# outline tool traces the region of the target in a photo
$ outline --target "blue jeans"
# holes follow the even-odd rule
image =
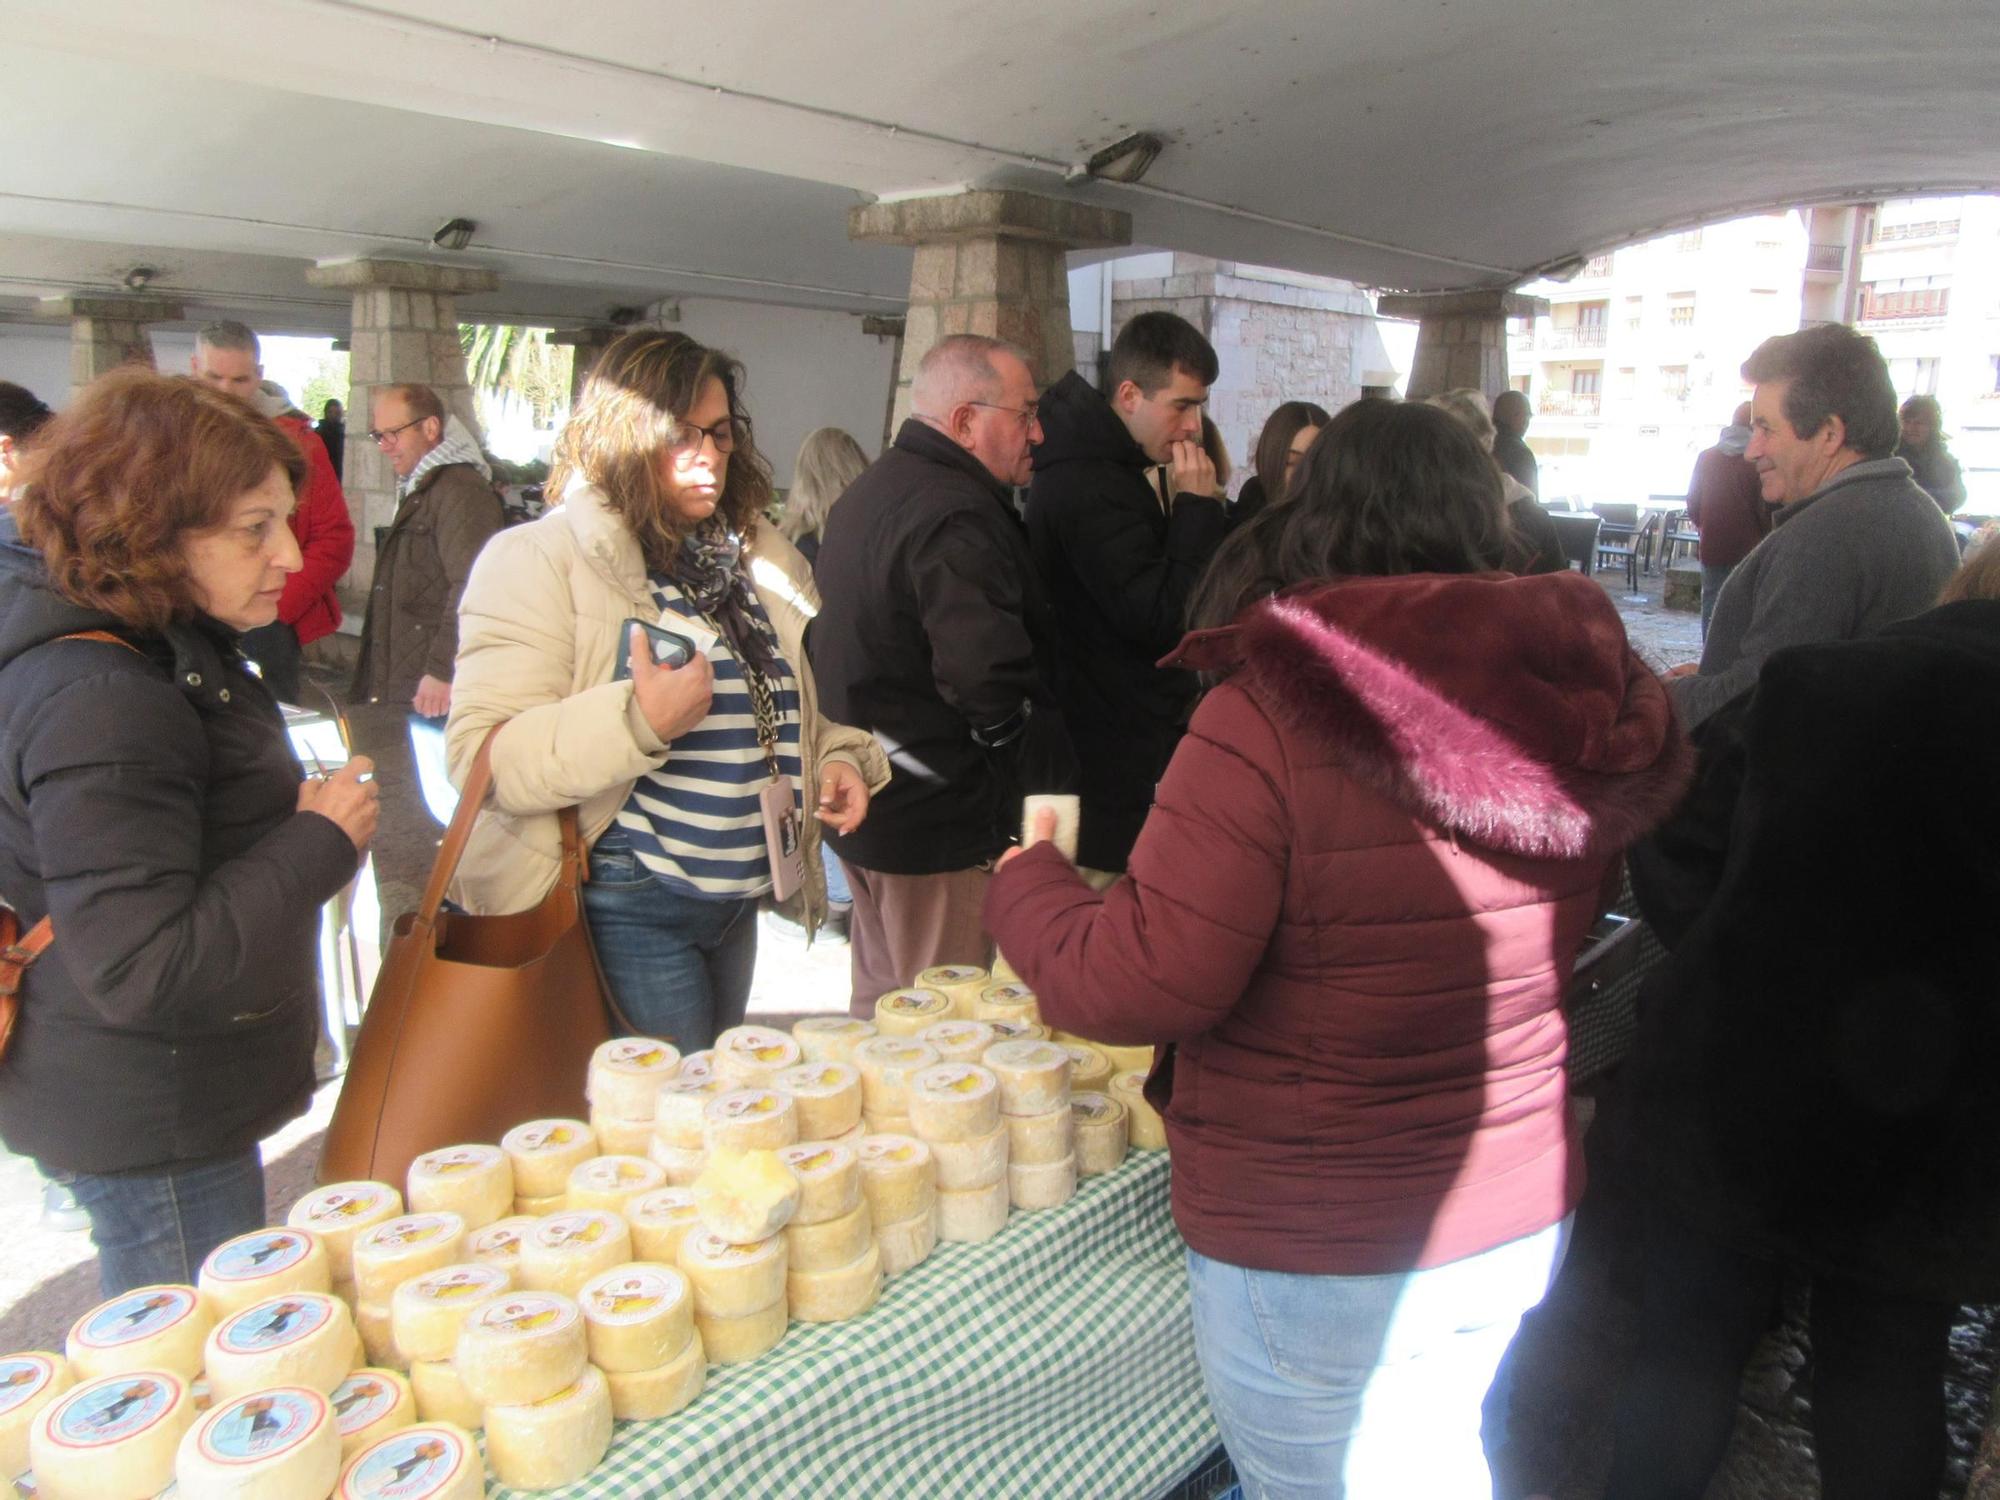
[[[204,1259],[222,1242],[265,1226],[264,1177],[259,1149],[253,1146],[242,1153],[169,1169],[116,1174],[53,1173],[51,1179],[68,1186],[90,1219],[92,1239],[98,1251],[100,1288],[106,1299],[140,1286],[167,1283],[193,1284]]]
[[[638,1034],[669,1039],[685,1053],[710,1047],[719,1031],[743,1022],[754,970],[757,936],[755,899],[703,899],[668,888],[642,866],[622,833],[613,827],[590,852],[590,879],[583,889],[585,912],[599,960],[618,1006]]]
[[[1195,1344],[1213,1411],[1248,1500],[1490,1500],[1493,1487],[1481,1439],[1481,1403],[1522,1316],[1542,1299],[1561,1261],[1568,1220],[1548,1229],[1436,1268],[1384,1275],[1346,1276],[1295,1274],[1243,1269],[1188,1251]]]
[[[837,855],[825,842],[820,845],[828,903],[851,906],[852,896],[844,867]]]

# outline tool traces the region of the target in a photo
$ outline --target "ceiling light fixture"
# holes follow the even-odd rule
[[[463,217],[454,217],[443,224],[432,236],[432,244],[438,249],[455,252],[464,250],[469,244],[476,227],[475,222]]]
[[[1085,162],[1071,167],[1066,175],[1069,181],[1089,179],[1126,184],[1138,183],[1165,148],[1165,140],[1151,133],[1138,131],[1097,151]]]
[[[138,292],[145,290],[160,274],[154,267],[139,265],[130,269],[121,280],[127,291]]]

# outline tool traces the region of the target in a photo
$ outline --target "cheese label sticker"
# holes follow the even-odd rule
[[[480,1296],[498,1293],[507,1289],[508,1277],[497,1269],[482,1265],[467,1265],[448,1268],[420,1278],[414,1285],[413,1295],[433,1303],[448,1304],[461,1302]]]
[[[920,1038],[928,1044],[935,1045],[956,1046],[987,1039],[994,1034],[990,1023],[964,1020],[949,1020],[936,1023],[923,1031]]]
[[[413,1174],[432,1176],[460,1175],[497,1162],[501,1154],[497,1149],[485,1146],[464,1146],[426,1154],[418,1158],[413,1168]]]
[[[1099,1066],[1103,1060],[1102,1055],[1092,1048],[1079,1045],[1064,1045],[1063,1049],[1069,1057],[1073,1069],[1093,1069]]]
[[[795,1028],[833,1035],[848,1035],[860,1031],[872,1029],[867,1022],[851,1017],[816,1017],[801,1020]]]
[[[996,1044],[1015,1041],[1036,1039],[1034,1027],[1032,1023],[1006,1018],[999,1018],[986,1021],[996,1038]]]
[[[814,1176],[837,1169],[839,1165],[838,1148],[823,1144],[811,1144],[784,1148],[779,1153],[780,1158],[801,1177]]]
[[[879,1008],[893,1012],[918,1013],[937,1010],[950,1003],[943,997],[926,990],[894,992],[882,998],[878,1004]]]
[[[1087,1093],[1074,1096],[1072,1100],[1072,1112],[1077,1119],[1092,1123],[1099,1123],[1111,1120],[1117,1107],[1114,1102],[1098,1094]]]
[[[10,1357],[0,1361],[0,1417],[18,1408],[47,1388],[55,1376],[56,1368],[53,1360],[44,1355],[29,1354]]]
[[[581,1181],[587,1188],[612,1189],[628,1188],[657,1179],[655,1173],[646,1169],[653,1164],[629,1157],[609,1157],[592,1160],[581,1169]]]
[[[588,1315],[596,1322],[621,1326],[642,1322],[680,1301],[686,1284],[678,1275],[647,1269],[615,1273],[595,1280],[584,1291],[583,1300]]]
[[[95,1348],[113,1348],[157,1334],[187,1318],[198,1304],[195,1293],[191,1289],[175,1286],[155,1286],[139,1289],[106,1303],[94,1312],[76,1335],[80,1344]]]
[[[931,1069],[918,1077],[917,1085],[921,1090],[931,1093],[953,1093],[965,1096],[976,1094],[989,1087],[990,1075],[983,1069],[968,1064],[953,1064]]]
[[[997,1044],[985,1054],[989,1066],[1023,1069],[1041,1069],[1069,1061],[1069,1055],[1059,1046],[1037,1040],[1017,1040]]]
[[[233,1317],[221,1326],[214,1336],[220,1349],[233,1354],[255,1354],[285,1347],[307,1337],[327,1325],[335,1315],[330,1297],[316,1294],[302,1295],[269,1299]]]
[[[390,1249],[414,1247],[445,1238],[462,1230],[462,1221],[455,1215],[438,1214],[409,1216],[393,1220],[370,1230],[359,1243],[369,1249]]]
[[[473,1315],[473,1326],[526,1334],[562,1329],[575,1322],[580,1315],[576,1305],[567,1299],[548,1295],[529,1294],[494,1303]]]
[[[213,1279],[230,1282],[254,1280],[290,1269],[305,1260],[312,1246],[305,1232],[294,1230],[265,1230],[242,1236],[225,1244],[212,1253],[203,1271]]]
[[[549,1249],[559,1249],[569,1245],[593,1245],[604,1239],[610,1231],[611,1223],[609,1216],[599,1211],[583,1210],[550,1217],[537,1226],[534,1235],[536,1243]]]
[[[1025,1003],[1035,1000],[1034,992],[1023,985],[1012,983],[1005,983],[992,986],[982,992],[981,999],[995,1003]]]
[[[205,1423],[197,1445],[205,1458],[224,1463],[247,1463],[287,1451],[312,1435],[329,1417],[329,1408],[324,1398],[308,1390],[287,1388],[253,1393],[228,1404]]]
[[[681,1073],[666,1082],[663,1091],[679,1094],[715,1093],[723,1091],[721,1081],[714,1078],[712,1074],[705,1071],[691,1076],[684,1066]]]
[[[643,1038],[629,1038],[612,1043],[603,1053],[603,1061],[608,1065],[642,1071],[650,1071],[666,1066],[677,1054],[657,1041]]]
[[[58,1442],[67,1446],[93,1448],[128,1440],[148,1430],[172,1412],[182,1391],[177,1382],[163,1376],[141,1374],[99,1380],[64,1398],[53,1413],[48,1433]]]
[[[928,971],[927,977],[937,982],[950,983],[961,983],[985,977],[985,971],[979,969],[961,966],[942,966]]]
[[[351,1375],[336,1388],[330,1401],[341,1434],[345,1437],[364,1430],[392,1412],[398,1403],[400,1392],[395,1383],[367,1371],[360,1371]]]
[[[692,1190],[682,1187],[667,1187],[648,1194],[634,1201],[627,1209],[628,1217],[650,1221],[672,1221],[691,1216],[698,1210]]]
[[[304,1213],[309,1225],[349,1223],[392,1205],[396,1201],[385,1186],[372,1183],[356,1183],[326,1189],[304,1201]]]
[[[688,1242],[689,1253],[701,1260],[719,1266],[746,1264],[768,1257],[781,1242],[776,1238],[745,1245],[735,1244],[724,1240],[710,1231],[705,1230]]]
[[[524,1218],[504,1220],[479,1231],[470,1243],[470,1252],[478,1259],[512,1259],[518,1257],[520,1241],[524,1233],[534,1221]]]
[[[722,1096],[711,1104],[710,1109],[719,1117],[733,1119],[767,1116],[780,1110],[784,1104],[780,1096],[768,1090],[739,1090]]]
[[[339,1493],[341,1500],[424,1500],[444,1492],[471,1460],[472,1451],[466,1441],[454,1431],[438,1427],[412,1427],[389,1437],[368,1450],[343,1479]]]
[[[545,1124],[526,1126],[509,1133],[506,1143],[523,1153],[530,1154],[567,1147],[580,1138],[573,1124],[565,1122],[550,1122]]]
[[[703,1081],[713,1076],[713,1053],[711,1049],[705,1049],[685,1056],[675,1078],[684,1080]]]

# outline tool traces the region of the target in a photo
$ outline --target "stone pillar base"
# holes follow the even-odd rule
[[[1671,610],[1699,613],[1701,605],[1701,570],[1698,563],[1681,561],[1670,565],[1665,572],[1663,600],[1664,607]]]

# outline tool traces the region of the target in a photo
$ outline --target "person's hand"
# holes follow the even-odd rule
[[[1049,842],[1054,839],[1057,827],[1057,814],[1053,808],[1044,807],[1036,812],[1031,822],[1026,843],[1003,852],[996,866],[996,870],[1005,866],[1009,862],[1037,843]]]
[[[1173,443],[1170,471],[1173,491],[1176,496],[1189,493],[1212,498],[1217,492],[1216,470],[1212,460],[1199,442],[1184,441]]]
[[[701,722],[708,714],[713,696],[713,666],[705,655],[696,654],[686,665],[676,668],[661,665],[654,660],[644,632],[635,626],[631,632],[628,648],[635,700],[645,721],[662,741],[669,743]]]
[[[1663,681],[1671,681],[1697,674],[1699,670],[1699,662],[1684,662],[1671,668],[1660,674]]]
[[[842,761],[828,761],[821,768],[819,803],[816,814],[820,821],[834,831],[843,834],[852,833],[866,817],[869,803],[869,792],[857,769]]]
[[[297,811],[316,813],[333,822],[354,844],[357,854],[365,852],[377,829],[379,818],[379,788],[375,780],[362,780],[373,772],[373,763],[367,756],[356,756],[337,770],[323,777],[309,777],[299,785]]]
[[[412,700],[412,707],[417,714],[429,718],[439,718],[448,714],[451,701],[451,683],[427,674],[421,677]]]

